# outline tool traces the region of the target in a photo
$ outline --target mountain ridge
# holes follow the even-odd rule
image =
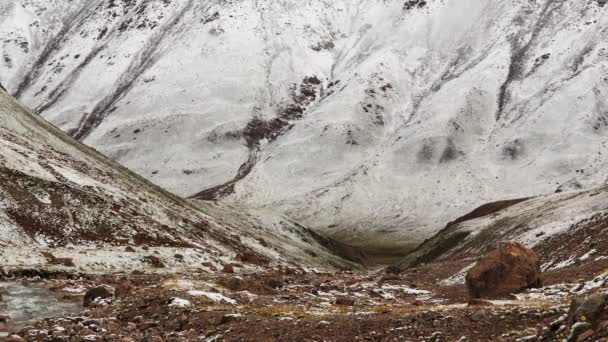
[[[539,1],[490,2],[462,1],[337,1],[333,2],[259,1],[212,2],[172,1],[75,1],[70,3],[15,0],[3,0],[0,30],[5,58],[0,65],[0,78],[19,98],[56,125],[153,182],[178,194],[280,212],[326,235],[367,250],[405,254],[461,214],[487,202],[602,186],[608,178],[608,160],[603,152],[607,145],[608,105],[605,101],[608,81],[606,32],[608,28],[603,2]]]

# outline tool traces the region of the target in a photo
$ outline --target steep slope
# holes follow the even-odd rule
[[[161,186],[179,194],[279,211],[317,230],[372,251],[403,252],[416,246],[454,218],[484,202],[601,186],[607,180],[608,78],[608,21],[606,1],[539,0],[491,1],[464,0],[430,1],[413,0],[307,1],[77,0],[73,1],[1,0],[0,5],[0,79],[9,91],[63,130]]]
[[[166,192],[72,139],[20,105],[4,92],[0,90],[0,247],[0,259],[5,267],[27,267],[53,257],[41,253],[45,251],[78,259],[92,259],[89,270],[134,261],[127,267],[138,267],[148,259],[124,250],[126,245],[153,247],[164,263],[189,268],[216,268],[234,261],[238,254],[257,255],[256,259],[267,262],[293,263],[305,266],[340,267],[352,267],[352,263],[335,256],[321,244],[319,237],[303,227],[277,215],[266,212],[262,218],[241,209],[238,215],[231,213],[237,210],[221,207],[215,209],[215,217],[206,214],[192,204]],[[236,216],[228,223],[223,216]],[[183,257],[172,258],[177,253]]]
[[[538,252],[543,263],[543,271],[571,266],[580,261],[594,261],[594,254],[606,250],[608,246],[608,188],[604,187],[598,189],[546,196],[524,200],[507,201],[483,206],[460,219],[449,224],[435,236],[426,241],[417,249],[390,269],[396,271],[402,271],[420,264],[433,261],[466,259],[479,257],[499,243],[507,241],[517,241]]]

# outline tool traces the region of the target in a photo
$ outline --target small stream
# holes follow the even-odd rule
[[[46,318],[71,316],[79,314],[83,309],[80,301],[66,300],[60,300],[58,296],[45,287],[40,285],[32,284],[25,285],[21,283],[11,282],[0,282],[0,294],[3,298],[0,302],[0,316],[9,316],[8,324],[0,323],[0,339],[4,336],[6,336],[8,331],[15,331],[25,326],[34,321],[41,320]]]

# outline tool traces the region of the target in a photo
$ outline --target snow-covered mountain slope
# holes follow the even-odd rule
[[[278,211],[334,238],[372,250],[403,252],[417,245],[459,215],[485,202],[598,186],[607,180],[608,100],[608,9],[605,0],[578,1],[558,0],[479,1],[475,0],[347,0],[205,1],[183,0],[0,0],[0,79],[9,91],[65,131],[172,192],[201,199],[221,199],[236,204]]]
[[[138,259],[136,254],[124,252],[124,246],[149,246],[173,253],[185,253],[188,267],[220,267],[235,260],[236,255],[256,255],[260,260],[301,265],[331,267],[353,267],[351,263],[334,255],[328,248],[336,249],[331,240],[321,238],[309,230],[280,216],[268,212],[258,218],[257,213],[214,205],[212,216],[190,203],[166,192],[74,140],[23,107],[4,92],[0,90],[0,248],[0,259],[3,266],[22,266],[23,258],[37,259],[32,250],[63,248],[64,252],[83,258],[82,248],[112,248],[114,253],[107,252],[105,256],[97,256],[96,266],[103,264],[110,255],[126,254],[113,259]],[[180,265],[180,261],[169,255],[171,261]]]
[[[403,270],[421,263],[448,259],[471,258],[479,257],[502,242],[517,241],[539,253],[544,264],[543,270],[568,266],[572,265],[579,260],[583,261],[589,259],[593,254],[608,249],[608,186],[597,189],[555,194],[528,199],[523,199],[490,203],[480,207],[468,214],[451,223],[395,265],[397,270]]]

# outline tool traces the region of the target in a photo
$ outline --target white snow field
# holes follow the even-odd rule
[[[486,202],[602,186],[608,178],[608,8],[604,1],[530,0],[407,0],[247,0],[225,1],[172,0],[0,0],[0,80],[9,92],[63,130],[148,179],[178,195],[221,200],[231,204],[282,213],[322,233],[370,251],[404,253],[441,229],[445,223]]]

